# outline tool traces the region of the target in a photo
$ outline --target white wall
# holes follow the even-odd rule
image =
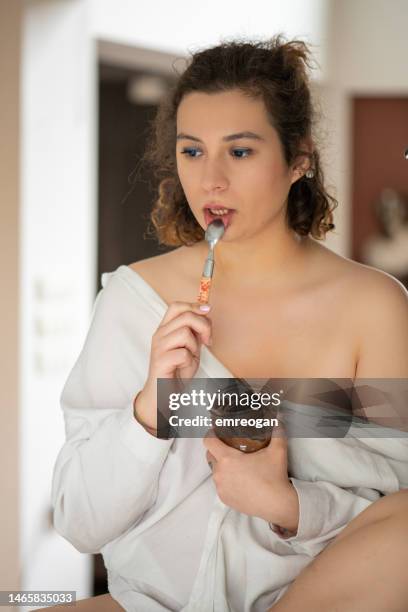
[[[333,1],[330,30],[331,47],[328,63],[330,81],[349,91],[375,93],[391,93],[408,92],[408,0],[342,0],[339,2]]]
[[[96,266],[96,208],[95,185],[96,149],[95,134],[96,112],[95,95],[96,91],[94,45],[89,33],[87,3],[80,0],[30,0],[25,3],[24,38],[22,53],[22,145],[21,174],[22,178],[21,251],[21,409],[21,527],[22,589],[75,589],[79,598],[90,594],[90,557],[81,554],[49,528],[52,466],[64,441],[63,416],[59,404],[61,390],[85,337],[95,291],[94,283]]]
[[[331,0],[252,0],[251,2],[234,0],[208,0],[204,2],[156,0],[141,5],[133,0],[90,0],[92,17],[91,28],[95,38],[183,55],[200,47],[218,43],[222,39],[239,36],[267,38],[281,30],[290,37],[300,36],[306,40],[318,44],[316,55],[323,69],[326,61],[325,36]]]

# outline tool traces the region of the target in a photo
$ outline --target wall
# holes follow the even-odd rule
[[[408,88],[407,54],[408,2],[404,0],[341,0],[341,2],[333,2],[331,17],[331,31],[330,35],[331,45],[329,65],[330,82],[335,82],[343,88],[352,91],[362,93],[406,92]]]
[[[94,43],[89,33],[88,3],[81,0],[30,0],[25,3],[22,61],[22,161],[21,266],[20,270],[22,349],[21,374],[21,527],[22,589],[76,590],[78,598],[90,595],[91,557],[78,552],[50,528],[50,500],[52,469],[65,437],[63,417],[59,402],[61,391],[85,338],[96,288],[96,129],[96,63]]]
[[[326,58],[326,32],[331,0],[288,0],[284,3],[279,0],[253,0],[249,2],[232,0],[197,2],[181,0],[172,3],[165,0],[158,0],[143,4],[143,10],[136,10],[134,0],[91,0],[91,26],[94,38],[161,51],[174,52],[182,56],[191,50],[216,43],[233,36],[245,36],[266,38],[277,32],[282,31],[290,37],[300,36],[318,45],[316,49],[316,56],[324,69]]]

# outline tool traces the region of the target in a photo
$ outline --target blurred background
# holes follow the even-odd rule
[[[408,284],[408,163],[403,156],[408,144],[408,4],[407,0],[231,0],[198,2],[154,0],[146,3],[129,0],[0,0],[0,148],[1,270],[0,335],[1,339],[0,434],[1,511],[0,532],[0,590],[75,590],[79,599],[107,591],[104,565],[99,555],[82,555],[52,529],[50,498],[52,467],[64,440],[64,425],[58,397],[84,342],[102,272],[163,252],[153,239],[143,238],[154,193],[148,175],[137,170],[149,123],[166,88],[172,83],[188,52],[237,36],[267,38],[279,32],[311,42],[320,67],[313,72],[312,89],[322,115],[320,132],[327,182],[340,202],[335,214],[336,232],[329,234],[326,245],[341,254],[387,271]]]

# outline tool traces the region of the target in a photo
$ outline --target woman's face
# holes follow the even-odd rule
[[[227,229],[222,240],[230,241],[254,235],[277,223],[284,224],[286,201],[291,184],[301,176],[300,171],[287,166],[277,131],[269,124],[263,100],[249,98],[237,89],[213,94],[194,92],[183,97],[177,112],[177,131],[176,154],[178,175],[189,205],[198,223],[205,229],[214,217],[204,207],[210,203],[211,208],[229,208],[235,211],[228,216]]]

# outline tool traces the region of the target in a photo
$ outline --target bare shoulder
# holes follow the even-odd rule
[[[174,249],[168,252],[129,264],[129,267],[136,272],[168,303],[177,300],[191,301],[194,297],[193,282],[195,290],[198,280],[197,272],[202,264],[201,249],[199,244],[188,247],[182,246]]]
[[[355,315],[360,333],[360,347],[358,365],[356,374],[357,378],[408,378],[408,293],[405,287],[394,277],[377,269],[371,268],[364,271],[356,303],[356,310]]]
[[[370,266],[345,258],[344,267],[346,282],[349,289],[348,296],[350,304],[356,315],[361,317],[361,321],[379,320],[380,316],[383,323],[388,319],[392,319],[402,325],[408,325],[408,291],[400,281],[390,274]]]
[[[188,274],[194,265],[196,257],[198,253],[200,245],[197,244],[189,247],[183,246],[176,248],[171,251],[135,262],[129,265],[130,268],[138,272],[151,278],[158,276],[163,277],[171,272]]]
[[[318,245],[327,252],[321,252],[321,266],[324,270],[324,276],[336,307],[337,316],[346,322],[347,328],[343,331],[350,334],[357,358],[356,378],[408,378],[408,291],[400,281],[388,273],[328,251],[324,246]]]
[[[407,315],[408,301],[408,291],[400,281],[388,273],[337,254],[323,245],[319,244],[321,263],[321,267],[325,276],[341,286],[344,296],[348,301],[350,307],[366,310],[369,305],[371,312],[380,311],[385,315],[384,307],[394,315],[399,311]]]
[[[364,270],[360,271],[361,277],[360,281],[362,290],[360,299],[366,303],[370,299],[370,307],[374,313],[379,312],[386,316],[386,311],[391,315],[398,316],[398,312],[406,317],[408,323],[408,291],[398,279],[391,275],[383,271],[373,268],[363,266]]]
[[[398,279],[385,272],[369,266],[348,260],[348,306],[353,327],[358,343],[358,359],[356,373],[356,378],[408,378],[408,291]]]
[[[128,265],[131,269],[139,273],[148,280],[153,274],[154,276],[173,265],[177,262],[177,258],[174,253],[180,250],[175,248],[175,250],[134,262]]]

